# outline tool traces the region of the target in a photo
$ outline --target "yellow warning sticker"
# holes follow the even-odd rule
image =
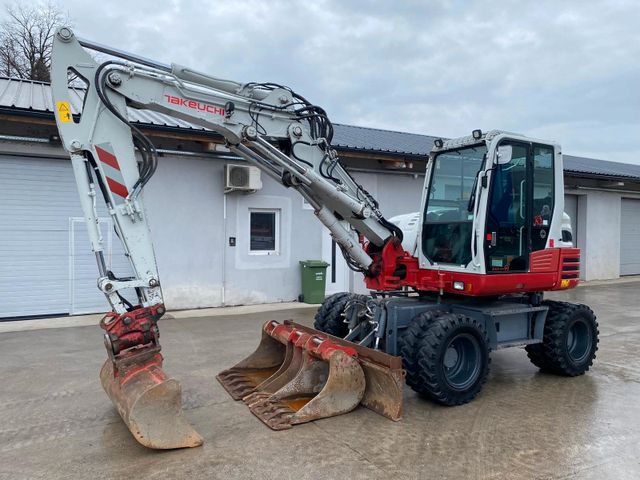
[[[65,101],[57,101],[56,104],[59,118],[61,122],[70,122],[73,120],[69,104],[69,102]]]
[[[565,279],[564,279],[562,280],[561,281],[561,288],[568,288],[570,283],[569,280]]]

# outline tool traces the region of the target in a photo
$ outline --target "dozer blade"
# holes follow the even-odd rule
[[[283,325],[271,320],[263,326],[261,343],[253,354],[235,366],[218,375],[218,379],[234,398],[241,397],[253,413],[272,429],[278,430],[290,428],[294,425],[349,412],[362,403],[373,410],[394,420],[401,417],[403,373],[400,358],[377,352],[288,321]]]
[[[179,382],[167,376],[162,369],[162,356],[159,352],[159,348],[151,348],[124,358],[108,359],[101,368],[100,377],[103,387],[131,432],[138,442],[147,447],[157,449],[170,449],[200,446],[203,442],[202,438],[183,417],[181,406],[181,388]]]

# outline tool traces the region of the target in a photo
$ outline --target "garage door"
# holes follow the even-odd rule
[[[640,274],[640,200],[630,199],[622,199],[621,210],[620,260],[620,275],[635,275]]]
[[[106,300],[96,287],[97,269],[88,241],[71,166],[70,160],[32,158],[13,156],[0,156],[0,223],[2,227],[0,237],[0,318],[77,313],[101,312],[109,309]],[[102,218],[101,229],[107,243],[114,246],[113,251],[107,251],[107,259],[119,265],[126,264],[127,271],[119,274],[126,274],[130,269],[117,240],[111,242],[112,230],[104,205],[98,205],[98,214]]]

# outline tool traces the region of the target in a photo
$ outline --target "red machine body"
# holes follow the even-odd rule
[[[365,283],[368,289],[386,291],[399,289],[403,287],[411,287],[418,291],[457,294],[469,296],[496,296],[508,294],[570,289],[578,286],[580,273],[580,248],[549,248],[533,252],[529,256],[530,271],[525,273],[513,273],[483,274],[419,268],[419,259],[411,255],[403,249],[398,239],[392,239],[384,247],[380,253],[373,255],[378,275],[374,277],[365,276]],[[454,288],[454,282],[462,284],[463,288]],[[369,251],[369,244],[365,248]]]

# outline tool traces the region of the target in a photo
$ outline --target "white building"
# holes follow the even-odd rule
[[[146,189],[144,198],[150,221],[167,308],[176,309],[297,300],[300,290],[300,259],[324,259],[332,264],[328,270],[328,292],[362,289],[360,279],[351,274],[323,227],[295,191],[288,190],[263,175],[263,188],[254,193],[224,193],[224,164],[241,162],[224,151],[219,139],[203,129],[153,112],[133,111],[129,115],[151,138],[161,153],[158,170]],[[36,82],[0,79],[0,318],[97,312],[108,309],[103,295],[96,288],[97,269],[89,245],[69,159],[57,137],[49,86]],[[586,280],[615,278],[621,275],[640,274],[640,166],[565,156],[566,211],[572,218],[577,243],[583,250],[582,276]],[[435,137],[336,124],[334,144],[347,168],[379,202],[386,217],[419,210],[425,160]],[[109,260],[116,275],[125,275],[128,264],[105,210],[101,205],[102,233],[109,243]]]

